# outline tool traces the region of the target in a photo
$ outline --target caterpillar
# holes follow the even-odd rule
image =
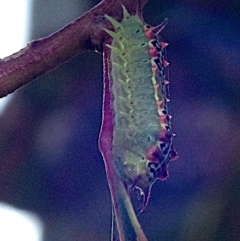
[[[138,10],[135,15],[131,15],[123,5],[123,20],[119,22],[106,14],[105,18],[113,25],[113,30],[104,29],[112,38],[112,43],[104,45],[104,87],[103,110],[103,117],[99,141],[99,147],[104,159],[109,158],[113,162],[119,176],[129,190],[136,188],[140,190],[143,197],[143,202],[141,210],[145,208],[149,199],[151,187],[154,182],[159,179],[163,181],[168,178],[168,167],[171,160],[177,159],[177,154],[172,145],[172,138],[174,135],[171,129],[171,117],[169,109],[169,82],[166,78],[166,69],[169,63],[165,60],[165,48],[168,44],[161,40],[160,33],[166,25],[167,20],[155,27],[151,27],[145,23]]]

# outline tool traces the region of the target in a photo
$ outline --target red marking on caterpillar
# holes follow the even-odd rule
[[[160,116],[160,122],[166,124],[168,123],[166,116]]]
[[[152,147],[151,147],[147,150],[146,155],[147,159],[152,162],[158,163],[159,161],[159,160],[163,159],[163,156],[159,148],[160,147],[154,146]]]
[[[162,129],[159,133],[159,137],[158,135],[159,140],[166,143],[170,143],[172,135],[173,134],[168,131],[163,129],[163,131]]]
[[[155,47],[151,47],[150,46],[149,51],[150,56],[155,57],[159,56],[158,55],[158,52],[156,48]]]
[[[165,165],[163,166],[162,167],[158,172],[156,177],[160,179],[162,181],[168,180],[167,179],[169,175],[169,173],[167,167]]]
[[[145,29],[145,34],[148,39],[153,39],[154,38],[154,34],[152,28],[151,28],[148,26],[145,27],[146,31]]]

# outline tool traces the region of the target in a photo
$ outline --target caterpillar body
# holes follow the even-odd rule
[[[134,188],[139,188],[144,198],[142,209],[143,210],[147,204],[149,197],[152,184],[158,179],[165,180],[168,178],[168,166],[170,161],[177,159],[177,154],[172,145],[172,140],[173,134],[171,128],[171,116],[169,112],[169,94],[168,87],[169,83],[166,79],[166,68],[169,64],[165,59],[165,47],[168,45],[162,41],[159,34],[166,25],[166,20],[157,27],[151,27],[145,24],[139,13],[131,16],[123,5],[123,18],[121,23],[109,16],[105,16],[113,24],[114,31],[106,29],[105,30],[112,38],[111,44],[104,46],[104,85],[103,118],[99,143],[100,150],[104,158],[112,159],[119,175],[130,191]]]

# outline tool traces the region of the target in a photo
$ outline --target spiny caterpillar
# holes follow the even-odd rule
[[[104,85],[103,118],[99,143],[100,151],[105,159],[111,159],[119,175],[130,192],[134,187],[139,189],[144,198],[142,209],[143,210],[147,204],[149,198],[151,186],[157,179],[164,180],[168,179],[168,166],[170,161],[177,159],[177,154],[172,145],[172,140],[173,134],[171,130],[171,117],[169,113],[169,93],[168,88],[169,82],[164,78],[166,77],[165,70],[169,63],[164,59],[166,43],[162,42],[159,34],[166,25],[166,20],[157,27],[151,27],[145,24],[142,18],[138,12],[134,15],[130,15],[123,5],[123,20],[119,22],[109,16],[105,16],[114,27],[114,31],[104,29],[112,38],[111,45],[104,45]]]

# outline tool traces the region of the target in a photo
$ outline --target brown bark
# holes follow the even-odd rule
[[[128,10],[131,14],[135,14],[137,7],[137,0],[104,0],[85,14],[55,33],[47,37],[30,42],[25,48],[14,54],[1,60],[0,61],[0,97],[6,96],[19,88],[58,66],[62,63],[70,59],[75,55],[91,49],[97,50],[101,53],[102,45],[108,37],[102,28],[109,28],[110,24],[104,19],[104,14],[112,16],[119,21],[122,17],[121,4],[125,5]],[[148,0],[141,0],[142,7],[146,4]]]

